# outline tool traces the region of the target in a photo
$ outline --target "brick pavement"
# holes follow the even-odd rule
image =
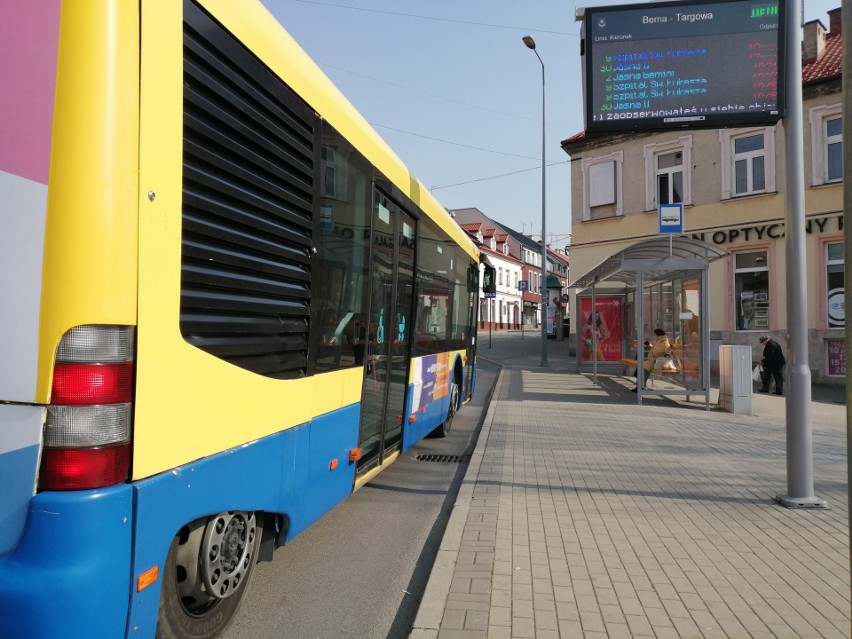
[[[412,632],[412,639],[559,637],[850,638],[850,579],[845,406],[829,401],[813,404],[814,493],[829,503],[829,509],[788,509],[775,504],[773,496],[787,492],[784,398],[755,396],[753,416],[704,410],[704,404],[653,396],[637,407],[631,379],[600,374],[596,385],[590,375],[573,372],[561,344],[551,344],[550,367],[539,366],[540,341],[501,335],[486,352],[480,345],[480,357],[503,363],[476,448],[458,496]]]

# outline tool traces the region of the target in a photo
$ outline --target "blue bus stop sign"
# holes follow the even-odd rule
[[[675,204],[661,204],[658,209],[659,233],[664,234],[679,234],[683,233],[683,203]]]

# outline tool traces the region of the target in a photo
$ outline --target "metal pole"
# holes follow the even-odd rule
[[[597,353],[598,344],[597,337],[596,304],[597,306],[596,290],[597,278],[595,278],[592,288],[591,310],[589,319],[591,327],[592,343],[593,380],[597,384],[597,374],[598,370]]]
[[[845,243],[845,264],[852,264],[852,180],[845,179],[843,188],[844,194],[844,210],[843,215]],[[845,12],[841,10],[843,49],[843,69],[852,69],[852,12],[848,8]],[[845,140],[852,140],[852,121],[849,116],[852,112],[852,94],[847,81],[843,88],[844,117],[843,122],[843,134]],[[846,371],[847,441],[847,451],[852,450],[852,412],[848,408],[852,403],[852,370],[847,366]],[[852,167],[852,146],[848,143],[843,146],[843,155],[844,167]],[[845,307],[849,308],[852,301],[852,288],[844,282],[845,290]],[[852,337],[852,327],[846,321],[845,328],[846,346]],[[847,477],[852,476],[852,456],[847,455]],[[852,510],[849,515],[850,532],[852,530]],[[850,570],[852,570],[852,556],[850,556]],[[847,483],[847,499],[849,494],[848,481]]]
[[[546,230],[546,169],[545,120],[545,66],[538,53],[534,50],[541,63],[542,73],[542,170],[541,175],[542,181],[541,205],[542,209],[541,220],[542,232],[542,285],[541,292],[543,320],[542,325],[542,343],[541,366],[548,366],[547,331],[546,319],[548,302],[547,283],[547,253]]]
[[[547,313],[547,253],[546,230],[546,155],[545,96],[545,66],[540,56],[537,52],[535,42],[531,36],[524,36],[522,39],[527,47],[533,50],[541,64],[542,84],[542,189],[541,197],[542,217],[541,223],[542,229],[541,235],[542,253],[541,278],[541,333],[542,343],[541,366],[548,366],[546,317]]]
[[[811,396],[811,377],[809,363],[807,314],[808,308],[806,270],[803,137],[802,73],[801,58],[802,22],[801,0],[789,0],[785,38],[787,62],[787,113],[784,122],[786,144],[787,198],[785,229],[787,248],[787,311],[790,346],[788,370],[789,378],[786,402],[787,471],[787,495],[777,495],[775,499],[785,507],[810,508],[826,508],[826,501],[814,496],[812,459]]]
[[[635,297],[636,329],[637,347],[636,351],[637,367],[636,375],[637,383],[637,403],[641,407],[646,377],[644,366],[645,353],[644,342],[644,271],[640,270],[636,272],[636,290]]]

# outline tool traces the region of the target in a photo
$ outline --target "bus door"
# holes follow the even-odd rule
[[[365,380],[361,406],[361,418],[359,440],[362,456],[358,463],[357,472],[363,473],[381,464],[388,454],[400,449],[403,424],[406,414],[405,405],[408,377],[414,278],[415,220],[381,192],[375,191],[374,201],[370,279],[370,298],[369,321],[365,359]]]
[[[468,268],[467,304],[468,308],[467,316],[470,320],[465,332],[466,362],[464,376],[464,399],[471,399],[474,388],[474,375],[476,356],[476,341],[479,304],[478,305],[479,278],[478,265],[472,264]]]

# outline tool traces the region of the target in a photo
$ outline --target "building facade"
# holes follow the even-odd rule
[[[497,223],[477,208],[463,208],[449,211],[451,215],[461,227],[476,241],[483,244],[487,254],[489,250],[496,250],[505,256],[509,256],[521,264],[519,279],[512,277],[511,282],[505,285],[510,288],[514,286],[514,292],[517,296],[517,306],[510,306],[509,321],[501,325],[498,320],[491,328],[538,328],[542,320],[541,307],[542,300],[541,245],[530,238],[504,225]],[[547,273],[556,278],[562,291],[567,290],[569,261],[566,256],[548,248],[548,260]],[[490,305],[483,300],[479,318],[495,317],[490,313]],[[498,294],[500,290],[499,269],[498,272]],[[490,240],[493,236],[495,241],[492,249]]]
[[[473,222],[459,225],[472,238],[494,268],[495,272],[496,290],[493,297],[484,295],[480,286],[479,326],[484,329],[495,330],[521,328],[522,302],[519,284],[522,274],[522,262],[510,254],[507,235],[492,227],[488,228],[481,222]]]
[[[637,242],[658,235],[658,207],[662,204],[683,203],[684,235],[725,249],[728,255],[710,265],[709,313],[711,348],[723,344],[746,344],[753,347],[756,361],[760,356],[759,335],[770,333],[783,345],[787,344],[787,248],[785,224],[787,186],[784,121],[774,126],[633,134],[575,135],[561,144],[571,159],[572,207],[572,272],[581,276],[612,255]],[[805,25],[802,53],[807,277],[807,309],[810,368],[814,382],[845,384],[845,280],[843,227],[842,104],[841,85],[842,67],[841,8],[829,12],[829,30],[818,20]]]

